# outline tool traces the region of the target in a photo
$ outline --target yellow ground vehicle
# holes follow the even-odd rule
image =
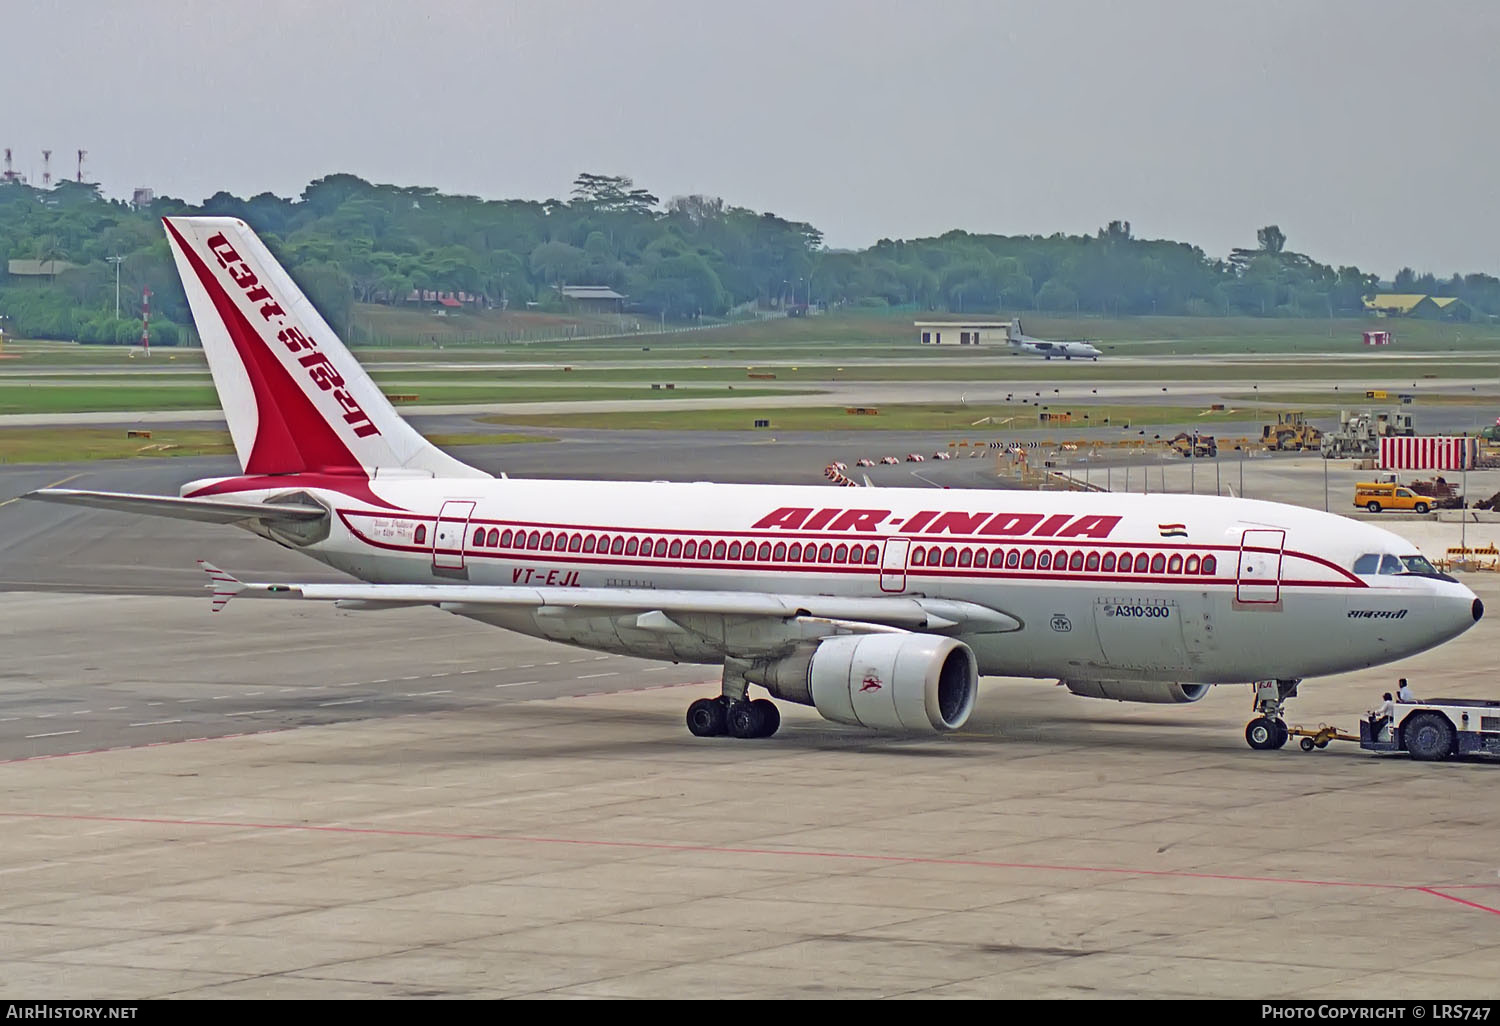
[[[1385,510],[1409,510],[1419,513],[1427,513],[1432,507],[1432,499],[1417,493],[1406,487],[1391,483],[1362,482],[1355,485],[1354,505],[1376,513]]]
[[[1281,451],[1320,450],[1323,432],[1307,422],[1302,411],[1278,412],[1275,424],[1262,425],[1262,443],[1266,449]]]

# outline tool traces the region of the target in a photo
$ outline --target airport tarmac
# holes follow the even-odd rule
[[[213,615],[191,560],[207,557],[242,575],[326,576],[316,564],[234,530],[9,500],[45,483],[170,493],[189,478],[233,471],[229,459],[179,459],[0,469],[0,779],[0,997],[203,997],[1352,997],[1494,998],[1500,995],[1500,862],[1494,848],[1495,765],[1370,757],[1351,746],[1257,754],[1244,745],[1248,689],[1224,686],[1195,706],[1139,706],[1077,698],[1046,682],[986,678],[972,723],[953,737],[896,740],[825,722],[811,710],[785,705],[783,730],[765,742],[693,739],[682,723],[688,702],[717,690],[714,669],[616,658],[522,638],[428,609],[348,614],[317,604],[236,602]],[[649,438],[588,436],[475,451],[475,463],[519,474],[643,477],[642,458],[674,479],[813,481],[838,437],[761,444],[652,433]],[[1287,718],[1348,728],[1402,675],[1425,697],[1494,697],[1495,616],[1451,643],[1398,664],[1305,683]],[[1313,504],[1322,491],[1321,460],[1248,460],[1250,478]],[[1500,575],[1465,576],[1491,609],[1500,608]],[[924,474],[977,474],[981,459],[922,464]],[[1205,467],[1162,463],[1172,487],[1188,472],[1203,492]]]

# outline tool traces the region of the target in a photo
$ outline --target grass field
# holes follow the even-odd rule
[[[0,464],[66,463],[118,458],[152,458],[233,454],[234,450],[228,431],[213,429],[182,429],[152,430],[149,438],[129,438],[125,429],[65,428],[0,428]],[[485,434],[436,434],[428,436],[430,441],[444,449],[473,445],[496,445],[556,441],[548,436],[510,433]]]
[[[1208,412],[1181,406],[1055,406],[1056,411],[1071,411],[1071,422],[1043,424],[1034,405],[971,405],[937,404],[882,406],[878,415],[849,415],[843,407],[828,407],[707,410],[640,411],[605,413],[499,415],[480,419],[486,423],[547,427],[635,429],[687,431],[700,430],[753,430],[754,419],[769,419],[771,426],[760,431],[919,431],[942,430],[986,434],[1051,427],[1064,431],[1091,427],[1132,428],[1143,424],[1165,425],[1213,423],[1244,418],[1243,411]]]

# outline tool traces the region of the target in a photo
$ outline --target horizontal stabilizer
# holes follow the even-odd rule
[[[218,524],[231,524],[253,519],[292,521],[313,521],[328,516],[327,510],[314,504],[298,503],[254,503],[185,498],[140,494],[49,488],[28,493],[23,497],[44,501]]]

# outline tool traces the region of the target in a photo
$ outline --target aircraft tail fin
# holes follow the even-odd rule
[[[243,221],[231,217],[165,217],[165,229],[242,467],[247,474],[342,473],[372,477],[379,473],[442,477],[487,477],[432,445],[404,421],[261,240]]]

